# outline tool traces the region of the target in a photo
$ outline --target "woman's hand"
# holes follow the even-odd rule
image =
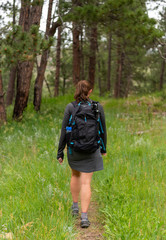
[[[106,156],[108,154],[105,153],[101,153],[101,155]]]
[[[58,160],[61,165],[63,163],[63,159],[61,158],[58,159]]]

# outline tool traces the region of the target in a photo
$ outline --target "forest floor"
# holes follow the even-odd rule
[[[88,217],[90,221],[91,224],[89,228],[81,228],[80,225],[80,215],[79,217],[76,221],[76,228],[78,232],[78,234],[75,240],[100,240],[104,239],[103,235],[104,231],[104,226],[102,220],[102,219],[99,215],[99,207],[97,203],[94,199],[92,199],[88,212]]]

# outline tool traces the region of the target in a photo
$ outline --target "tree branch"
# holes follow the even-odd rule
[[[55,23],[54,21],[48,33],[48,36],[54,36],[55,33],[57,28],[62,25],[62,22],[58,19]]]

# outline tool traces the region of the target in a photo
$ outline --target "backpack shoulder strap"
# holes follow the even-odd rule
[[[71,102],[74,107],[76,107],[78,105],[76,101],[72,101],[74,102]]]
[[[80,105],[75,101],[73,101],[72,104],[74,107],[74,108],[71,119],[73,121],[75,117],[75,116],[78,111],[80,107]]]

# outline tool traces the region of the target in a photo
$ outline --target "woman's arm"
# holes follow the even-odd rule
[[[99,104],[99,109],[101,122],[102,128],[102,130],[100,125],[100,132],[101,133],[100,135],[103,141],[104,145],[104,147],[102,147],[101,152],[102,153],[106,153],[107,136],[106,127],[105,116],[103,107]]]
[[[73,105],[71,103],[67,105],[65,110],[64,115],[63,121],[62,123],[61,134],[59,142],[57,157],[57,159],[61,158],[63,161],[64,155],[63,151],[66,145],[66,127],[68,124],[70,116],[72,112]]]

